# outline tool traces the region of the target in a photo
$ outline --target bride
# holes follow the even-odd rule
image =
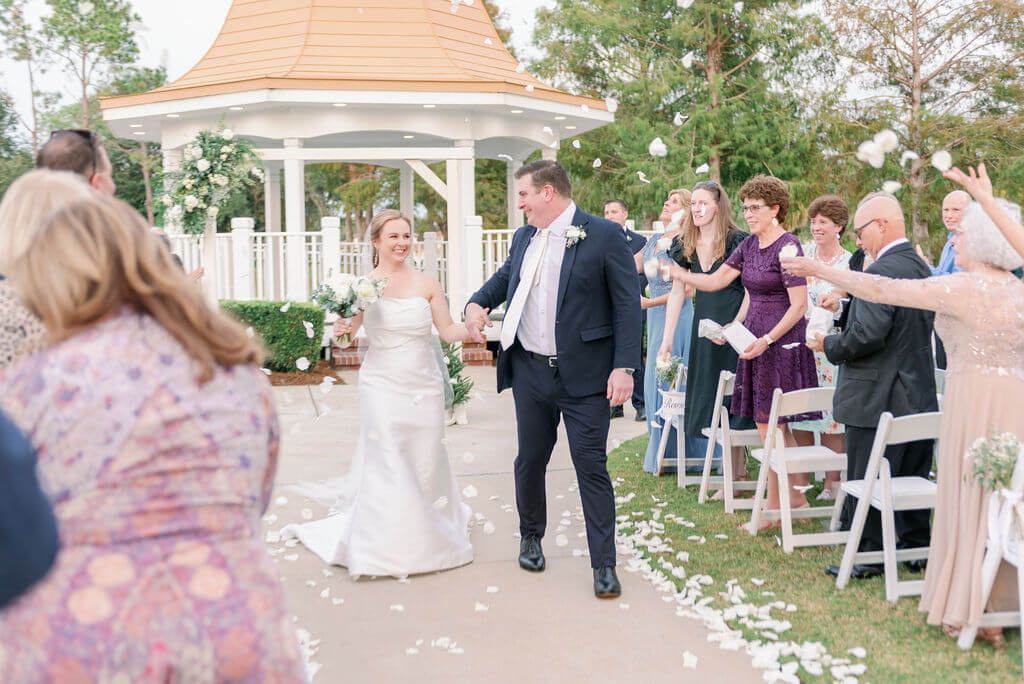
[[[297,538],[327,563],[345,566],[352,576],[403,576],[452,568],[472,562],[473,552],[466,532],[472,510],[461,500],[444,443],[445,394],[451,392],[439,347],[432,336],[431,323],[446,342],[465,341],[469,336],[466,328],[452,321],[441,285],[435,277],[414,270],[407,262],[412,245],[411,223],[397,210],[385,210],[373,217],[370,227],[374,268],[370,277],[388,282],[379,300],[353,319],[339,319],[334,325],[334,335],[353,334],[363,325],[369,345],[358,376],[362,424],[352,468],[341,487],[301,486],[297,489],[329,505],[337,505],[339,512],[319,521],[283,527],[282,536]],[[330,488],[327,497],[316,494]]]

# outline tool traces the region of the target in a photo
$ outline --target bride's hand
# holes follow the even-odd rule
[[[351,336],[353,329],[353,319],[339,318],[333,323],[333,334],[335,338],[339,338],[346,334]]]

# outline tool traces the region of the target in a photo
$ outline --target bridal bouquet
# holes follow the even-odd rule
[[[347,273],[332,274],[312,294],[313,301],[326,312],[335,314],[343,318],[352,318],[362,312],[370,305],[378,301],[387,281],[355,276]],[[347,332],[342,338],[342,342],[348,344],[351,340]]]

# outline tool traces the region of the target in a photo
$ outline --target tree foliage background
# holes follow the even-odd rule
[[[931,152],[946,148],[960,165],[988,160],[999,192],[1020,203],[1024,194],[1024,0],[748,0],[559,0],[536,16],[534,41],[539,55],[527,64],[531,71],[552,84],[578,94],[617,100],[616,122],[564,143],[558,157],[571,171],[580,205],[599,213],[606,198],[621,197],[629,203],[632,217],[645,228],[655,220],[668,190],[710,179],[720,182],[734,199],[743,181],[758,173],[771,173],[789,182],[793,199],[791,227],[804,224],[806,207],[817,194],[836,193],[852,204],[887,181],[896,181],[916,240],[934,252],[944,241],[939,202],[951,187],[928,162]],[[128,0],[46,0],[50,13],[35,27],[23,20],[26,0],[0,0],[0,48],[32,82],[31,102],[14,103],[0,82],[0,193],[30,166],[34,147],[53,128],[87,125],[107,135],[120,196],[154,219],[153,194],[160,191],[160,146],[113,139],[99,112],[97,96],[143,92],[166,82],[164,70],[139,63],[136,45],[137,16]],[[306,166],[307,228],[316,229],[322,216],[340,216],[349,239],[360,239],[374,211],[398,204],[398,170],[389,167],[337,163]],[[477,161],[477,209],[487,227],[503,227],[506,215],[506,164],[500,161]],[[424,182],[415,183],[417,231],[446,230],[445,204]],[[876,169],[854,157],[859,144],[885,127],[896,131],[901,147]],[[263,188],[238,196],[220,220],[224,229],[232,216],[252,216],[264,226]],[[40,89],[41,75],[57,71],[76,88],[64,96]],[[494,1],[485,4],[507,46],[510,33]],[[668,154],[654,157],[647,148],[659,136]],[[919,155],[901,165],[904,150]],[[444,163],[432,168],[444,179]]]

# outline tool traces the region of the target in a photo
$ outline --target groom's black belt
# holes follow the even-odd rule
[[[554,368],[558,368],[558,361],[557,356],[548,356],[532,352],[524,349],[526,354],[533,359],[544,363],[550,367]]]

